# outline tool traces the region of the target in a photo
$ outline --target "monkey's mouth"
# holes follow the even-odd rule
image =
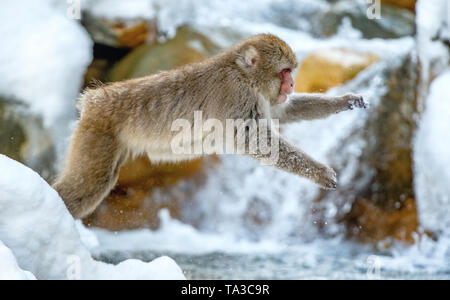
[[[281,73],[280,71],[280,76],[282,81],[281,86],[279,99],[278,100],[279,104],[286,102],[288,95],[292,94],[294,90],[294,81],[292,75],[292,70],[290,69],[284,69]]]

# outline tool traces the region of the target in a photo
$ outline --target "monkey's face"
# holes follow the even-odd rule
[[[294,86],[293,71],[298,65],[297,59],[291,48],[283,40],[271,35],[260,35],[261,42],[258,44],[258,48],[260,55],[260,62],[265,74],[264,87],[262,88],[267,88],[266,95],[272,106],[273,105],[282,104],[288,99],[288,95],[292,94],[294,90]]]
[[[279,55],[274,56],[267,65],[269,67],[265,69],[265,73],[267,78],[265,83],[261,87],[265,95],[270,102],[272,106],[276,105],[281,104],[287,101],[289,95],[294,92],[294,87],[293,70],[297,67],[297,63],[296,59],[284,56],[280,50]]]
[[[293,71],[297,66],[297,59],[291,48],[283,41],[277,37],[269,34],[261,34],[252,37],[248,40],[243,42],[239,47],[236,63],[247,73],[259,90],[272,106],[283,103],[287,100],[289,94],[293,93],[294,83],[292,75]]]

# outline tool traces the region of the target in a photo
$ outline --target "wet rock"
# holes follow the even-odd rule
[[[25,164],[33,169],[40,174],[44,178],[48,180],[55,174],[54,164],[55,148],[50,133],[44,128],[41,118],[35,116],[29,113],[27,106],[17,101],[0,98],[0,153],[4,154],[15,160]]]
[[[310,55],[304,59],[297,73],[295,81],[295,90],[298,92],[308,92],[312,93],[319,92],[323,93],[329,89],[344,83],[349,80],[353,79],[360,72],[379,60],[379,58],[373,54],[359,53],[346,49],[327,49],[316,52]]]
[[[354,204],[350,213],[347,221],[350,228],[350,236],[356,236],[360,242],[372,243],[380,241],[379,248],[388,248],[391,244],[391,240],[397,240],[412,244],[416,241],[417,232],[419,224],[416,204],[414,199],[408,198],[400,208],[392,211],[387,211],[369,200],[362,199]]]
[[[414,35],[415,31],[415,17],[413,12],[400,8],[389,5],[381,5],[381,18],[369,19],[367,15],[369,7],[366,3],[358,1],[348,0],[339,0],[331,3],[328,9],[317,13],[312,21],[312,27],[315,35],[319,37],[328,37],[338,33],[340,26],[344,24],[345,20],[349,20],[353,28],[359,30],[364,38],[396,38],[406,36]]]
[[[86,225],[115,230],[121,230],[141,228],[151,228],[156,229],[159,225],[158,211],[162,209],[168,209],[172,217],[180,219],[182,215],[184,205],[183,200],[191,197],[204,183],[206,171],[212,168],[219,161],[216,156],[179,163],[173,163],[153,164],[147,157],[140,157],[134,160],[130,159],[121,169],[117,186],[94,213],[84,221]],[[220,49],[202,35],[187,28],[180,28],[174,39],[151,45],[143,45],[135,49],[115,65],[107,77],[111,81],[117,81],[149,75],[162,70],[168,70],[189,63],[200,61],[208,56],[216,53]]]
[[[97,59],[97,58],[92,61],[91,65],[87,68],[84,78],[84,83],[83,88],[87,88],[92,83],[97,81],[104,82],[106,78],[106,74],[110,63],[108,60],[104,59]]]
[[[4,100],[0,99],[0,153],[4,154],[17,161],[23,162],[26,152],[26,142],[27,138],[24,129],[19,122],[11,106],[15,105]]]
[[[109,74],[109,81],[117,81],[129,78],[135,78],[144,76],[155,73],[162,70],[168,70],[189,63],[201,61],[207,57],[217,53],[220,49],[206,37],[186,27],[181,27],[174,38],[165,42],[159,42],[152,45],[143,45],[137,48],[118,63],[114,67]]]
[[[140,157],[134,160],[129,160],[121,170],[119,180],[116,187],[107,198],[93,214],[84,220],[85,225],[114,230],[127,230],[141,228],[148,228],[157,229],[160,223],[158,212],[162,209],[167,209],[172,217],[180,219],[182,215],[182,211],[186,204],[182,201],[190,197],[204,184],[206,172],[217,162],[217,158],[208,158],[174,164],[167,163],[161,164],[153,164],[145,157]]]
[[[417,0],[382,0],[382,3],[385,4],[398,7],[407,9],[411,11],[415,12],[415,8]]]
[[[336,204],[337,214],[337,219],[347,225],[348,234],[359,238],[364,241],[371,241],[376,243],[387,238],[398,239],[407,242],[411,242],[418,225],[417,214],[415,207],[415,195],[413,187],[413,172],[412,149],[413,140],[416,127],[417,109],[417,86],[420,72],[416,57],[411,53],[395,64],[385,68],[382,75],[385,81],[380,85],[387,90],[378,103],[373,103],[368,113],[368,117],[360,129],[357,125],[354,132],[334,150],[334,166],[340,175],[345,174],[346,179],[341,177],[340,188],[335,192],[323,192],[318,201],[318,207],[324,207],[331,202]],[[362,149],[355,152],[354,145],[360,145]],[[367,81],[373,80],[367,77]]]

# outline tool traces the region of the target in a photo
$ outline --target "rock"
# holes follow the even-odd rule
[[[366,146],[361,157],[361,168],[368,167],[374,171],[372,179],[366,191],[362,193],[374,202],[388,209],[395,209],[398,205],[397,203],[414,197],[413,186],[412,151],[412,143],[416,126],[417,102],[417,89],[419,68],[414,57],[410,55],[404,59],[400,68],[387,74],[387,92],[376,109],[371,111],[363,133]]]
[[[337,192],[323,192],[316,202],[324,204],[335,203],[337,212],[336,218],[345,224],[349,235],[357,237],[361,240],[377,243],[381,240],[389,238],[398,239],[405,242],[412,242],[413,234],[418,228],[418,218],[415,206],[416,197],[413,186],[413,173],[412,146],[416,127],[417,107],[417,86],[420,72],[416,59],[412,53],[391,63],[381,71],[382,75],[377,80],[385,91],[380,91],[381,97],[378,103],[373,103],[367,113],[367,119],[360,125],[355,125],[355,130],[332,151],[334,159],[333,166],[340,175],[340,185]],[[361,87],[376,79],[367,77]],[[315,211],[320,211],[323,206],[319,206]],[[375,228],[380,228],[379,233]],[[326,219],[324,215],[320,218]]]
[[[313,33],[318,37],[329,37],[338,33],[339,29],[345,20],[349,20],[353,28],[361,32],[362,36],[367,39],[378,38],[387,39],[415,35],[415,17],[413,12],[400,8],[389,5],[381,5],[381,18],[369,20],[367,16],[368,7],[365,1],[339,0],[332,3],[327,10],[322,11],[316,14],[312,22]]]
[[[405,242],[412,245],[415,241],[419,224],[416,204],[414,199],[410,198],[403,203],[402,207],[393,211],[387,211],[369,200],[362,199],[354,204],[350,213],[347,221],[350,228],[350,235],[356,236],[360,242],[382,242],[381,248],[388,248],[391,244],[389,240],[391,239]]]
[[[140,157],[134,160],[129,160],[121,170],[118,184],[109,196],[91,216],[84,220],[85,225],[115,230],[125,230],[141,228],[148,228],[157,229],[160,223],[158,212],[162,209],[167,209],[172,217],[180,219],[182,215],[183,200],[192,196],[205,180],[205,171],[218,161],[216,157],[186,162],[175,164],[166,163],[162,164],[152,164],[147,157]]]
[[[143,45],[137,48],[114,66],[109,75],[109,81],[118,81],[127,78],[135,78],[144,76],[155,73],[161,70],[168,70],[189,63],[200,61],[211,55],[216,54],[220,49],[215,45],[206,37],[185,27],[179,29],[175,37],[172,39],[162,43],[156,43],[153,45]]]
[[[325,92],[329,89],[344,83],[352,79],[360,72],[379,60],[377,56],[370,54],[359,53],[346,49],[327,49],[316,52],[310,55],[304,59],[297,73],[295,81],[295,88],[296,92]]]
[[[382,0],[382,4],[386,4],[402,8],[405,8],[411,11],[415,12],[416,0]]]
[[[26,164],[41,174],[44,178],[49,179],[55,174],[54,166],[55,145],[50,133],[44,127],[41,118],[33,115],[28,112],[28,107],[20,102],[13,100],[7,100],[0,98],[0,153],[4,154],[13,159]]]
[[[146,43],[150,44],[154,42],[158,36],[158,32],[155,21],[142,19],[121,19],[101,17],[96,16],[89,13],[85,13],[83,19],[83,24],[90,35],[95,42],[113,47],[133,48]]]
[[[104,82],[106,77],[106,73],[109,66],[109,61],[105,59],[98,59],[96,58],[87,69],[85,74],[83,87],[86,88],[93,82],[100,81],[100,82]]]
[[[117,186],[94,213],[83,222],[88,225],[113,230],[121,230],[141,228],[158,228],[159,224],[158,211],[164,208],[168,209],[172,217],[180,219],[182,215],[183,205],[182,200],[191,197],[205,181],[205,172],[218,162],[218,158],[214,156],[180,163],[152,164],[148,158],[140,157],[134,160],[129,160],[121,169]],[[179,29],[175,38],[166,42],[149,45],[143,45],[135,49],[115,65],[108,75],[109,81],[117,81],[149,75],[158,71],[170,69],[189,63],[200,61],[208,56],[216,53],[220,49],[202,35],[185,27]]]
[[[27,146],[26,144],[27,138],[24,129],[18,121],[17,117],[10,107],[14,104],[8,103],[4,100],[0,99],[0,153],[4,154],[15,160],[23,162],[26,154],[26,150]]]

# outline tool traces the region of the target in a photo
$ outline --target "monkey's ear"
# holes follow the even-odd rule
[[[252,68],[256,66],[259,60],[259,55],[257,51],[253,46],[249,46],[249,47],[243,50],[236,62],[238,65],[245,69],[247,69]]]

